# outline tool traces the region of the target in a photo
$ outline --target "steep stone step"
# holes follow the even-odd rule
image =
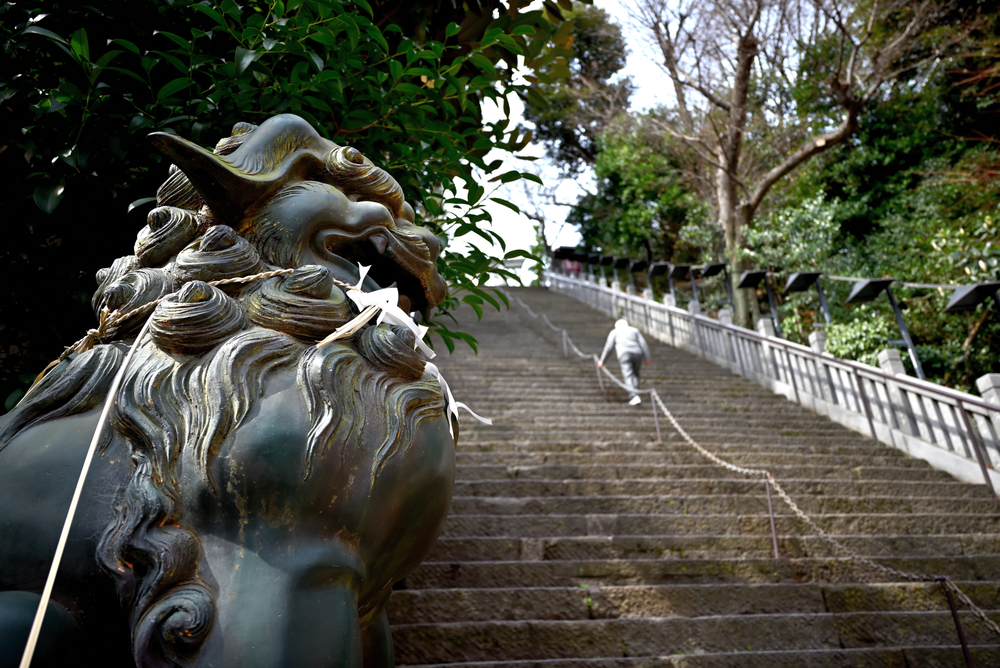
[[[618,479],[641,478],[698,478],[715,477],[722,478],[743,477],[744,474],[707,464],[625,464],[613,465],[591,464],[567,465],[463,465],[456,467],[456,480],[465,481],[476,480],[531,479]],[[850,468],[828,465],[824,466],[794,465],[768,465],[768,469],[779,481],[787,478],[866,479],[891,480],[895,479],[941,481],[952,479],[947,473],[923,465],[912,464],[901,466],[855,466]]]
[[[962,647],[942,645],[877,648],[830,649],[797,651],[708,653],[696,652],[670,656],[655,656],[587,659],[465,662],[440,664],[414,664],[411,668],[443,668],[447,666],[455,668],[764,668],[954,668],[965,664]],[[1000,666],[1000,649],[995,646],[972,646],[969,650],[975,666]]]
[[[596,535],[769,535],[770,525],[765,507],[756,514],[730,515],[567,515],[531,516],[459,515],[448,517],[442,535],[446,537],[467,536],[521,536],[535,538]],[[938,535],[977,532],[993,534],[1000,533],[1000,519],[999,515],[905,514],[867,515],[839,514],[814,516],[814,521],[830,535]],[[775,526],[779,534],[802,534],[807,532],[796,516],[775,513]]]
[[[455,515],[588,515],[598,514],[693,515],[733,513],[744,514],[756,508],[766,512],[768,499],[761,488],[758,494],[736,497],[729,495],[704,495],[681,497],[673,495],[584,496],[547,498],[543,497],[456,497],[452,498],[451,513]],[[996,510],[996,501],[992,499],[905,498],[896,496],[882,497],[814,497],[801,498],[797,505],[810,515],[853,514],[947,513],[970,514],[991,513]]]
[[[516,452],[459,453],[456,460],[459,466],[472,465],[518,465],[594,464],[601,465],[630,464],[703,464],[708,463],[704,455],[693,450],[673,449],[667,451],[632,451],[608,453]],[[796,465],[821,466],[845,466],[851,468],[859,466],[882,466],[902,468],[928,468],[927,464],[912,459],[894,455],[884,456],[880,454],[854,455],[836,455],[793,452],[781,453],[768,450],[745,453],[726,453],[725,460],[743,467],[769,466],[778,463],[785,466]]]
[[[669,617],[694,617],[756,614],[783,614],[791,610],[804,614],[893,611],[920,612],[940,612],[948,607],[941,585],[935,583],[843,584],[788,584],[702,585],[653,585],[550,587],[528,587],[416,590],[399,590],[394,595],[391,624],[410,624],[515,621],[524,619],[569,620]],[[992,585],[971,581],[956,583],[990,609],[1000,608],[1000,594]]]
[[[726,479],[693,477],[672,479],[642,478],[607,480],[524,479],[456,481],[454,491],[455,497],[469,497],[473,496],[532,497],[619,495],[633,493],[637,495],[664,494],[679,496],[706,494],[746,495],[758,493],[764,484],[760,479],[732,478]],[[843,496],[853,494],[863,497],[893,495],[907,498],[924,495],[932,497],[994,499],[984,485],[968,485],[951,479],[935,481],[879,480],[844,479],[836,480],[786,478],[780,482],[784,489],[796,498],[809,495]]]
[[[664,442],[659,443],[646,439],[630,440],[622,439],[577,441],[567,440],[547,440],[544,444],[523,438],[512,438],[500,440],[483,438],[471,443],[461,443],[457,452],[460,462],[464,456],[480,453],[493,453],[500,454],[509,452],[539,454],[568,452],[573,453],[642,452],[654,454],[664,452],[689,453],[695,452],[688,444],[680,439],[665,438]],[[905,454],[897,451],[886,452],[873,449],[870,443],[851,444],[832,439],[822,439],[818,444],[814,439],[808,444],[775,444],[772,439],[742,439],[738,441],[734,435],[728,442],[717,442],[712,445],[712,451],[721,457],[728,458],[734,454],[766,452],[781,456],[787,453],[862,456],[877,453],[881,456],[905,458]]]
[[[578,621],[554,621],[546,620],[399,625],[396,630],[401,648],[421,648],[401,651],[399,658],[403,664],[433,663],[443,661],[484,661],[495,657],[499,647],[510,660],[529,659],[591,658],[636,655],[643,656],[703,652],[744,652],[862,648],[876,644],[888,646],[927,645],[952,645],[955,641],[955,629],[950,612],[879,612],[874,613],[741,615],[694,618],[638,618]],[[993,639],[966,614],[963,618],[969,643],[988,644]]]
[[[405,579],[406,586],[419,589],[438,588],[488,588],[505,587],[515,582],[524,587],[569,586],[583,584],[706,584],[729,583],[735,584],[822,581],[830,583],[849,583],[868,570],[852,560],[832,557],[781,559],[751,557],[743,559],[646,559],[484,562],[425,562]],[[957,580],[1000,580],[1000,555],[978,555],[973,557],[873,557],[871,561],[899,570],[927,575],[946,574]]]
[[[518,536],[441,538],[427,561],[454,562],[537,560],[587,560],[679,558],[742,558],[748,556],[770,556],[774,550],[771,535],[695,535],[683,536],[617,535],[613,536],[582,536],[531,538]],[[1000,538],[999,534],[947,535],[853,536],[838,535],[835,540],[861,555],[889,557],[901,554],[913,556],[965,556],[994,554]],[[779,554],[784,557],[825,557],[840,556],[839,552],[818,536],[778,535]]]

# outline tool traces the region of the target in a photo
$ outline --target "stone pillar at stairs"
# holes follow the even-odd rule
[[[766,341],[762,343],[764,359],[771,359],[772,365],[772,372],[771,377],[780,380],[779,364],[775,354],[776,351]],[[776,334],[773,319],[761,317],[756,324],[756,329],[759,334],[769,338],[776,338]],[[781,363],[781,367],[785,366]]]
[[[974,413],[979,430],[985,441],[989,459],[995,466],[1000,465],[1000,415],[994,414],[989,422],[984,417]],[[992,373],[977,378],[976,385],[980,394],[986,402],[1000,406],[1000,374]]]
[[[720,323],[728,326],[732,326],[733,322],[733,317],[731,309],[728,307],[724,307],[717,312],[717,316]]]
[[[636,292],[635,287],[631,285],[627,285],[625,289],[626,294],[635,296]]]
[[[827,335],[824,329],[818,328],[808,335],[809,346],[816,352],[824,354],[827,341]]]
[[[648,301],[655,301],[654,298],[653,291],[649,288],[644,288],[641,294],[642,298]]]
[[[664,305],[674,308],[676,305],[675,296],[668,294],[663,295],[663,301]]]
[[[617,280],[612,280],[610,287],[613,291],[617,292],[621,292],[622,290],[620,282]]]
[[[896,383],[887,382],[888,395],[899,426],[905,433],[912,435],[920,435],[910,406],[904,393]],[[877,357],[880,369],[885,373],[897,376],[907,376],[899,350],[895,348],[881,350]]]

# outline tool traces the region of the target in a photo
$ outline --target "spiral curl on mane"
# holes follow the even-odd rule
[[[161,265],[181,250],[198,235],[200,224],[194,213],[181,208],[160,206],[154,209],[147,215],[147,227],[140,231],[135,244],[134,251],[140,266],[148,267]]]
[[[162,349],[176,354],[195,355],[202,353],[220,344],[248,325],[249,320],[243,308],[219,289],[199,281],[194,281],[186,284],[176,295],[165,298],[154,311],[149,331],[151,339]]]
[[[248,241],[237,234],[231,227],[224,225],[217,225],[207,229],[201,237],[179,253],[174,262],[173,272],[179,282],[200,281],[207,282],[255,274],[263,270],[263,264],[259,254]],[[241,288],[229,288],[235,292]]]
[[[175,165],[170,165],[168,179],[158,188],[156,197],[158,207],[172,207],[195,211],[201,208],[204,202],[202,197],[190,182],[186,175]]]
[[[396,180],[384,170],[366,161],[360,152],[352,147],[339,147],[332,150],[327,157],[325,166],[329,176],[328,182],[343,191],[345,195],[356,195],[363,200],[375,201],[385,205],[396,218],[403,214],[404,196],[401,188]]]
[[[150,268],[133,269],[106,287],[101,293],[101,298],[95,305],[97,312],[106,308],[112,311],[117,310],[124,313],[150,303],[174,291],[176,284],[172,275],[162,269]],[[141,327],[145,319],[145,314],[141,313],[123,322],[117,329],[119,335],[135,334]]]
[[[255,324],[284,332],[301,339],[313,341],[321,339],[354,317],[344,291],[334,285],[332,275],[327,268],[315,265],[308,265],[297,269],[292,274],[262,281],[252,287],[250,292],[244,296],[243,302],[251,319]]]

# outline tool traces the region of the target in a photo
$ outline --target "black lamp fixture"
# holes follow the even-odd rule
[[[743,288],[756,289],[763,280],[769,305],[771,312],[770,316],[774,323],[776,333],[778,337],[783,338],[777,309],[770,283],[767,279],[767,270],[743,271],[736,287]]]
[[[634,274],[642,272],[644,273],[648,271],[649,263],[645,260],[639,260],[637,261],[631,261],[628,271],[629,271],[629,280],[631,285],[635,288]],[[651,288],[651,286],[647,280],[647,287]]]
[[[674,298],[676,306],[676,295],[673,280],[688,280],[691,273],[691,264],[675,264],[671,263],[667,275],[671,293]],[[694,283],[691,279],[692,290],[694,294],[694,300],[697,304],[698,300],[697,292],[694,287]]]
[[[599,263],[601,267],[601,276],[606,279],[605,267],[610,267],[614,264],[615,258],[610,255],[601,255]]]
[[[831,324],[832,320],[822,287],[822,283],[820,280],[821,272],[797,272],[790,275],[783,291],[786,295],[793,292],[802,292],[808,289],[811,285],[815,284],[817,290],[822,311],[827,325]]]
[[[961,286],[957,288],[945,308],[945,313],[954,313],[973,309],[981,303],[992,297],[999,312],[1000,310],[1000,280]]]
[[[593,269],[593,265],[600,265],[601,254],[588,254],[587,264],[588,262],[588,272],[591,276],[595,275]]]
[[[721,272],[724,274],[724,284],[731,310],[734,306],[731,283],[729,279],[727,267],[725,263],[709,263],[698,266],[701,277],[706,278],[716,275]]]
[[[666,262],[654,262],[648,267],[647,279],[651,287],[653,278],[665,275],[669,272],[670,264]],[[671,289],[672,291],[672,284]]]
[[[618,269],[628,269],[632,261],[628,258],[616,258],[612,266],[614,273],[616,281],[620,281],[618,273]],[[630,284],[632,284],[631,274],[629,274]]]
[[[872,301],[884,290],[890,302],[902,337],[902,345],[906,347],[918,377],[922,380],[926,379],[913,343],[907,328],[897,301],[891,289],[891,284],[897,279],[891,278],[881,278],[879,279],[868,279],[857,282],[846,300],[846,304]]]

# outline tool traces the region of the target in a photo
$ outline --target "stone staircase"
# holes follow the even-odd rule
[[[942,585],[890,581],[835,553],[774,496],[780,558],[774,559],[765,484],[707,463],[660,417],[663,443],[657,443],[649,400],[631,408],[618,388],[598,389],[592,361],[563,357],[560,336],[514,303],[507,314],[487,313],[481,323],[470,310],[460,314],[461,328],[479,339],[479,356],[466,349],[441,357],[440,365],[457,398],[495,421],[492,428],[463,417],[454,494],[449,518],[434,553],[392,593],[390,613],[398,665],[524,668],[724,668],[733,667],[802,668],[966,666]],[[856,434],[687,353],[650,341],[654,362],[644,369],[643,387],[654,386],[683,427],[701,444],[734,464],[768,468],[807,514],[847,547],[886,565],[914,572],[949,575],[993,620],[1000,620],[1000,505],[982,486],[961,483],[919,461]],[[535,288],[510,291],[571,335],[582,351],[599,352],[613,321],[564,296]],[[1000,638],[958,603],[973,662],[981,668],[1000,666]]]

